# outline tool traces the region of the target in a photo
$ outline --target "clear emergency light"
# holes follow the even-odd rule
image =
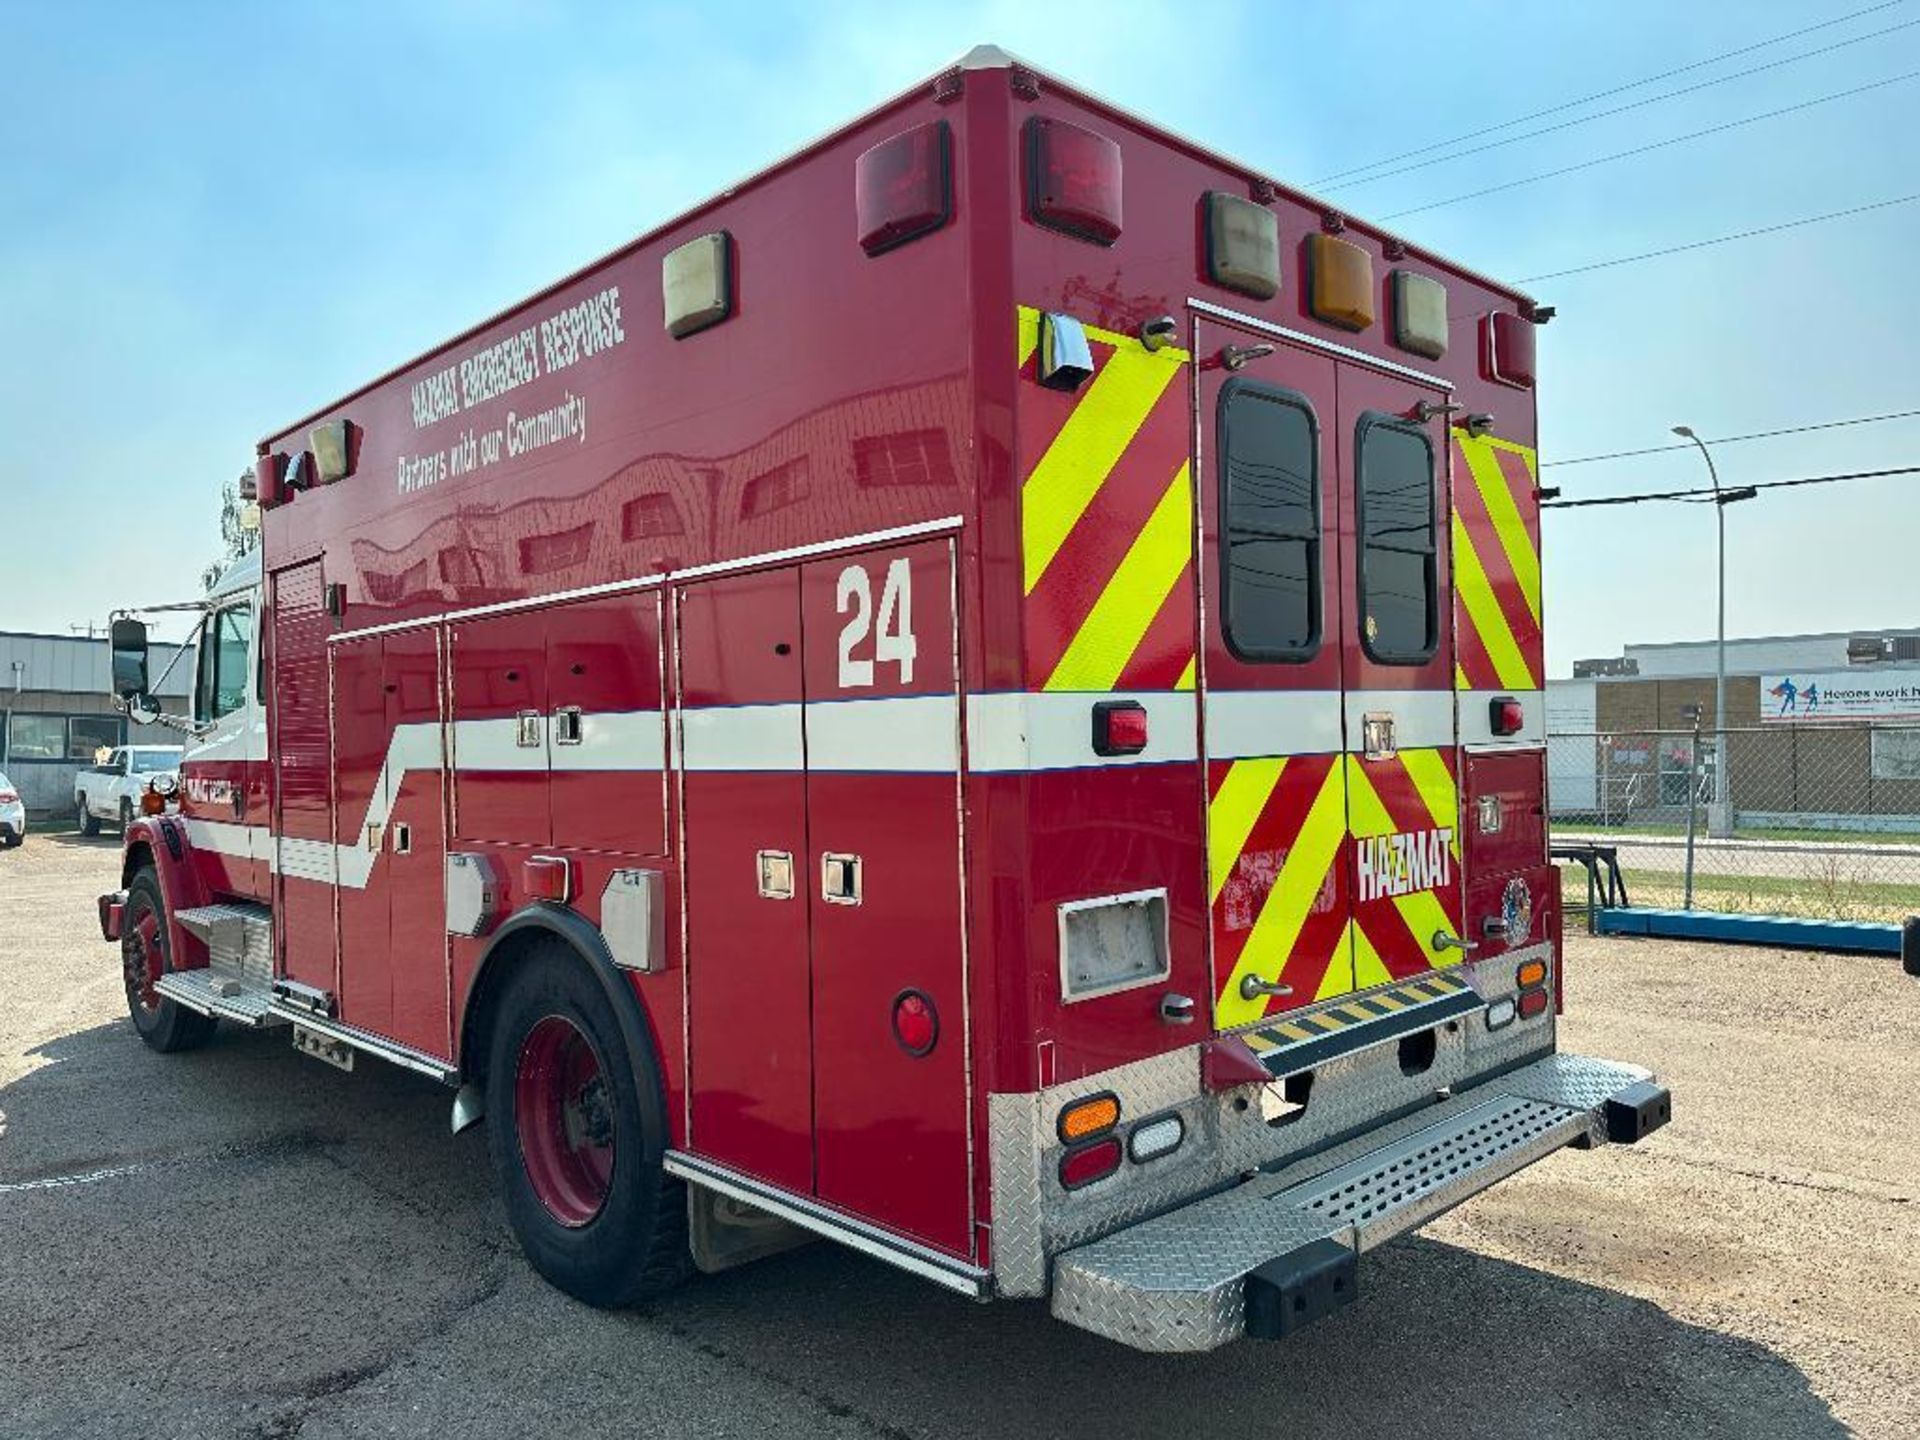
[[[952,215],[951,147],[950,127],[944,120],[923,124],[880,143],[859,156],[855,164],[856,206],[859,244],[868,255],[877,255],[945,226]]]
[[[1315,317],[1346,330],[1362,331],[1372,326],[1375,316],[1371,254],[1358,245],[1325,233],[1314,233],[1308,240],[1309,307]]]
[[[1281,281],[1279,226],[1277,216],[1269,209],[1243,197],[1218,191],[1205,194],[1206,267],[1209,278],[1217,285],[1261,299],[1270,299],[1279,292]]]
[[[352,434],[350,422],[343,418],[333,420],[311,429],[309,439],[315,465],[317,484],[330,484],[347,477],[352,472]]]
[[[662,259],[662,286],[665,329],[678,340],[726,320],[732,312],[732,240],[729,232],[722,230],[697,237],[668,252]]]
[[[1035,222],[1097,244],[1112,245],[1122,230],[1122,159],[1119,145],[1106,137],[1067,122],[1034,116],[1026,122],[1028,212]]]
[[[1406,270],[1396,270],[1391,274],[1393,342],[1401,348],[1429,359],[1440,359],[1446,351],[1448,338],[1447,296],[1445,286],[1430,277]]]

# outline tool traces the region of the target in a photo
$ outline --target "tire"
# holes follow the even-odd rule
[[[23,834],[8,830],[0,833],[0,848],[17,848],[23,841]]]
[[[134,814],[133,806],[130,800],[123,798],[119,805],[119,820],[120,828],[123,834],[130,829],[133,822]]]
[[[122,914],[121,941],[123,975],[130,1015],[137,1032],[149,1047],[161,1053],[173,1053],[199,1047],[211,1037],[218,1022],[152,992],[152,982],[171,968],[163,897],[156,872],[150,866],[140,870],[129,887]]]
[[[486,1089],[490,1149],[512,1230],[533,1268],[556,1287],[593,1306],[624,1307],[663,1293],[683,1281],[691,1270],[685,1186],[666,1175],[662,1162],[667,1142],[666,1110],[659,1065],[643,1029],[638,1036],[642,1053],[632,1054],[605,990],[573,949],[558,939],[541,941],[516,959],[494,1009],[487,1060]]]
[[[1901,952],[1902,968],[1907,975],[1920,977],[1920,917],[1909,917],[1904,923],[1902,931]]]
[[[76,801],[77,818],[81,832],[85,837],[97,837],[101,831],[101,822],[91,811],[83,794]]]

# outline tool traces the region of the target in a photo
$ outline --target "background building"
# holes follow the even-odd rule
[[[1920,832],[1920,629],[1887,629],[1727,640],[1726,722],[1729,799],[1742,826]],[[1607,822],[1668,821],[1683,816],[1690,783],[1698,800],[1711,795],[1715,764],[1715,645],[1711,640],[1626,646],[1621,657],[1575,662],[1573,678],[1548,681],[1552,809],[1559,818]],[[1699,706],[1701,745],[1696,757],[1688,710]]]
[[[31,812],[65,812],[72,803],[73,781],[80,769],[92,765],[98,748],[126,743],[182,744],[181,732],[158,726],[133,726],[113,708],[108,639],[0,632],[0,768],[18,789]],[[193,654],[182,657],[156,692],[171,712],[183,712],[193,688]],[[151,648],[151,671],[156,681],[182,646],[155,642]]]

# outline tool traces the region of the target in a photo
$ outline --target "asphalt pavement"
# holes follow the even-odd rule
[[[1232,1436],[1795,1437],[1920,1435],[1920,1148],[1910,1114],[1920,1092],[1920,986],[1889,961],[1584,938],[1572,947],[1567,1045],[1651,1065],[1674,1086],[1675,1123],[1640,1147],[1563,1153],[1365,1260],[1358,1303],[1286,1343],[1238,1345],[1202,1358],[1141,1356],[1052,1321],[1041,1303],[977,1305],[824,1243],[694,1284],[643,1312],[598,1313],[557,1294],[522,1264],[493,1196],[482,1136],[448,1137],[446,1090],[367,1059],[350,1075],[294,1054],[284,1033],[223,1032],[204,1050],[170,1058],[147,1051],[126,1022],[115,953],[98,939],[92,900],[116,876],[117,844],[42,833],[0,857],[0,1436],[190,1437],[539,1436]]]

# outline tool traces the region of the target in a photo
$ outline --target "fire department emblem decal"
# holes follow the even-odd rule
[[[1530,934],[1533,918],[1533,908],[1530,889],[1521,877],[1513,877],[1505,886],[1502,899],[1502,917],[1505,927],[1504,939],[1508,946],[1515,946],[1524,942]]]

